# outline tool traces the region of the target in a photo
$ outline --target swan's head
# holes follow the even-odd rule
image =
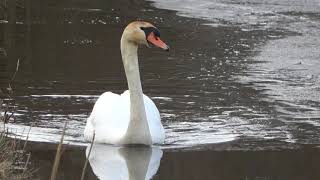
[[[149,47],[151,46],[149,45],[153,45],[167,51],[169,51],[169,46],[164,43],[160,38],[160,31],[154,26],[150,23],[141,21],[137,21],[130,23],[124,30],[122,38],[124,38],[128,41],[134,43],[138,45],[145,45]]]

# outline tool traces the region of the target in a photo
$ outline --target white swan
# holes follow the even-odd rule
[[[143,94],[140,78],[137,52],[138,48],[138,45],[147,45],[152,44],[165,50],[169,50],[169,48],[160,38],[160,33],[158,29],[148,22],[137,21],[129,24],[125,29],[121,38],[121,49],[122,59],[127,79],[129,90],[120,95],[109,92],[105,92],[99,97],[94,106],[91,114],[87,121],[87,122],[84,132],[85,141],[91,141],[94,133],[95,135],[95,142],[111,144],[143,144],[147,145],[156,144],[163,144],[165,136],[164,129],[161,123],[160,115],[158,109],[150,98]]]

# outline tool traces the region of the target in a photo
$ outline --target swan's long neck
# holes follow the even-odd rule
[[[122,58],[127,79],[130,95],[130,120],[126,134],[122,140],[122,144],[144,144],[148,145],[152,143],[151,137],[147,120],[146,114],[143,97],[143,93],[140,78],[138,59],[137,50],[138,52],[138,45],[128,41],[126,39],[123,35],[121,41],[121,50]]]

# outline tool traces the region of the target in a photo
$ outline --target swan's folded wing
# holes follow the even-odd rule
[[[102,143],[109,143],[113,144],[118,142],[125,133],[128,125],[129,119],[129,102],[125,101],[120,95],[109,92],[104,92],[98,99],[95,104],[92,112],[90,116],[87,121],[87,126],[92,126],[95,132],[95,141]]]
[[[148,123],[152,138],[153,143],[156,144],[160,144],[164,143],[165,136],[165,132],[161,122],[160,114],[158,109],[155,104],[148,96],[144,95],[144,101],[145,107]]]

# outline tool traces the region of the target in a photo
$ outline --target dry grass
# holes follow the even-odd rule
[[[58,146],[56,153],[55,160],[53,166],[53,168],[51,174],[51,178],[49,179],[53,180],[56,180],[57,175],[58,171],[58,169],[62,152],[61,153],[64,137],[67,125],[67,122],[65,122],[65,123],[62,134],[59,145]]]
[[[84,180],[86,171],[87,165],[89,161],[89,157],[90,157],[94,142],[95,138],[95,134],[94,132],[93,136],[90,146],[90,147],[87,158],[86,160],[82,171],[81,180]]]
[[[11,85],[14,79],[19,68],[19,60],[18,60],[15,72],[10,81],[6,90],[8,92],[0,91],[0,124],[4,125],[0,127],[0,180],[25,180],[34,179],[32,176],[33,172],[28,167],[31,155],[25,151],[25,147],[27,142],[27,139],[23,145],[20,145],[20,140],[14,139],[8,137],[9,131],[6,127],[6,124],[10,122],[14,122],[14,106],[15,108],[13,97],[12,99],[13,91]],[[5,97],[7,101],[3,101],[1,97]]]
[[[58,175],[58,171],[61,157],[63,152],[62,150],[64,138],[67,127],[67,122],[65,122],[65,125],[64,125],[60,141],[58,145],[57,149],[53,166],[51,173],[51,177],[50,180],[56,180]],[[88,155],[88,156],[84,164],[84,166],[82,170],[81,176],[81,180],[84,180],[87,167],[89,158],[90,156],[93,145],[95,138],[95,134],[94,132],[93,137],[90,145],[90,149]]]
[[[19,142],[17,140],[13,139],[7,137],[6,133],[1,133],[0,136],[0,153],[1,151],[0,158],[0,180],[26,180],[33,179],[32,177],[33,171],[31,171],[28,167],[30,158],[30,154],[20,148]]]

